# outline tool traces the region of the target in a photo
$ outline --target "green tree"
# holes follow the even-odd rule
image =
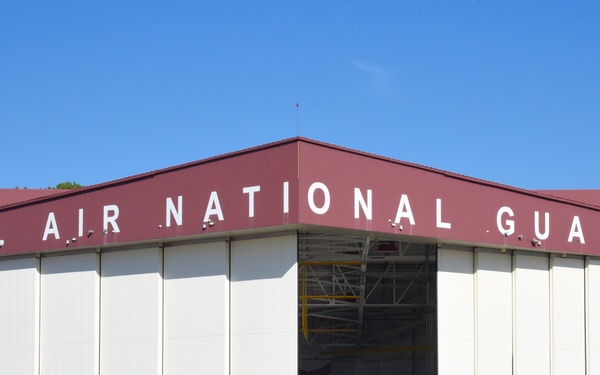
[[[84,187],[84,186],[75,182],[65,181],[67,182],[62,182],[56,185],[55,189],[76,189]]]

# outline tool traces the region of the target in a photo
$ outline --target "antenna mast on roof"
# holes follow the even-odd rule
[[[297,101],[296,105],[297,113],[297,136],[299,136],[299,104]]]

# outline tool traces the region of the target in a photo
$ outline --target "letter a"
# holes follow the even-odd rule
[[[205,214],[204,221],[205,222],[209,221],[211,215],[217,215],[218,219],[222,221],[224,218],[223,214],[219,200],[218,195],[216,191],[212,191],[209,200]]]
[[[415,225],[415,221],[414,218],[408,198],[406,194],[403,194],[401,197],[397,212],[396,218],[395,219],[395,223],[400,223],[401,218],[408,218],[411,225]]]
[[[60,239],[60,237],[54,213],[50,212],[48,216],[48,217],[43,237],[43,241],[46,241],[49,234],[53,234],[54,235],[56,239]]]
[[[574,237],[578,237],[580,240],[580,244],[585,244],[585,242],[579,218],[578,216],[574,216],[571,228],[568,239],[568,242],[572,242],[574,238]]]

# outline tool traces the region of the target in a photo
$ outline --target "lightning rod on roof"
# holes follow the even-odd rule
[[[297,113],[297,136],[299,136],[299,104],[297,101],[296,105]]]

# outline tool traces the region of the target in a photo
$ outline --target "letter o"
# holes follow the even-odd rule
[[[308,191],[308,202],[309,206],[313,212],[320,215],[324,214],[328,211],[330,204],[330,196],[329,191],[325,184],[318,182],[314,182],[310,187]],[[314,201],[314,194],[317,189],[323,190],[324,198],[324,202],[322,207],[317,207]]]

